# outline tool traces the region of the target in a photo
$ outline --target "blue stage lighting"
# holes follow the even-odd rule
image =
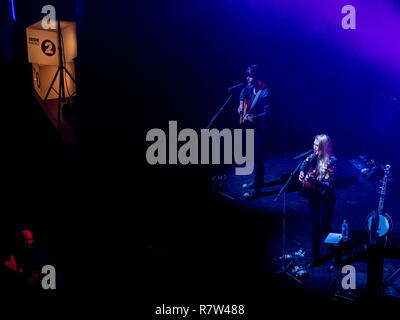
[[[15,11],[14,0],[10,0],[11,2],[11,8],[13,20],[16,21],[16,16]]]

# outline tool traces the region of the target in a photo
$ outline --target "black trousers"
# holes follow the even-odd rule
[[[265,129],[261,128],[255,128],[254,133],[254,169],[253,173],[254,181],[254,187],[257,192],[261,191],[264,181],[264,152],[266,139],[265,138]]]
[[[312,219],[312,254],[314,259],[318,259],[321,258],[321,240],[326,238],[326,236],[332,231],[331,223],[336,200],[335,195],[333,191],[328,192],[324,194],[318,191],[315,191],[310,194],[309,199],[309,206],[311,211]]]

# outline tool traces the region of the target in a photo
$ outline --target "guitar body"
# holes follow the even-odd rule
[[[318,177],[318,172],[316,169],[312,168],[310,168],[310,169],[306,174],[303,182],[302,183],[302,192],[306,195],[310,192],[312,191],[313,185],[308,181],[307,180],[311,179],[315,179],[317,175]]]
[[[250,100],[246,99],[243,102],[243,110],[240,114],[240,116],[239,123],[242,124],[246,121],[244,119],[247,113],[247,112],[250,108],[251,104]]]

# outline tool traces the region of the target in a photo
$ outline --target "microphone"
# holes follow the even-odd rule
[[[310,150],[308,150],[308,151],[298,155],[292,159],[296,159],[309,155],[309,154],[314,152],[314,150],[312,149]]]
[[[242,82],[238,84],[231,87],[227,89],[227,91],[231,91],[233,89],[241,86],[244,85],[244,82]]]

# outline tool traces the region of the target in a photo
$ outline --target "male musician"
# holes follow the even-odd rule
[[[267,109],[268,107],[266,99],[269,93],[269,89],[266,87],[263,69],[257,65],[252,65],[246,69],[246,76],[248,84],[245,88],[242,89],[240,96],[240,104],[237,112],[242,115],[246,125],[247,126],[254,129],[254,178],[252,183],[247,184],[243,184],[243,188],[252,189],[244,193],[244,197],[249,200],[254,199],[260,196],[262,186],[264,182],[264,166],[263,151],[265,147],[265,136]],[[247,110],[245,104],[247,101]]]
[[[326,237],[331,231],[331,224],[335,203],[334,185],[337,165],[337,160],[332,151],[331,139],[326,134],[320,134],[315,137],[313,149],[313,154],[307,157],[304,161],[300,169],[299,180],[303,185],[303,189],[309,200],[309,204],[312,215],[312,250],[313,260],[307,267],[317,266],[323,262],[322,256],[320,250],[320,245],[322,236]]]

